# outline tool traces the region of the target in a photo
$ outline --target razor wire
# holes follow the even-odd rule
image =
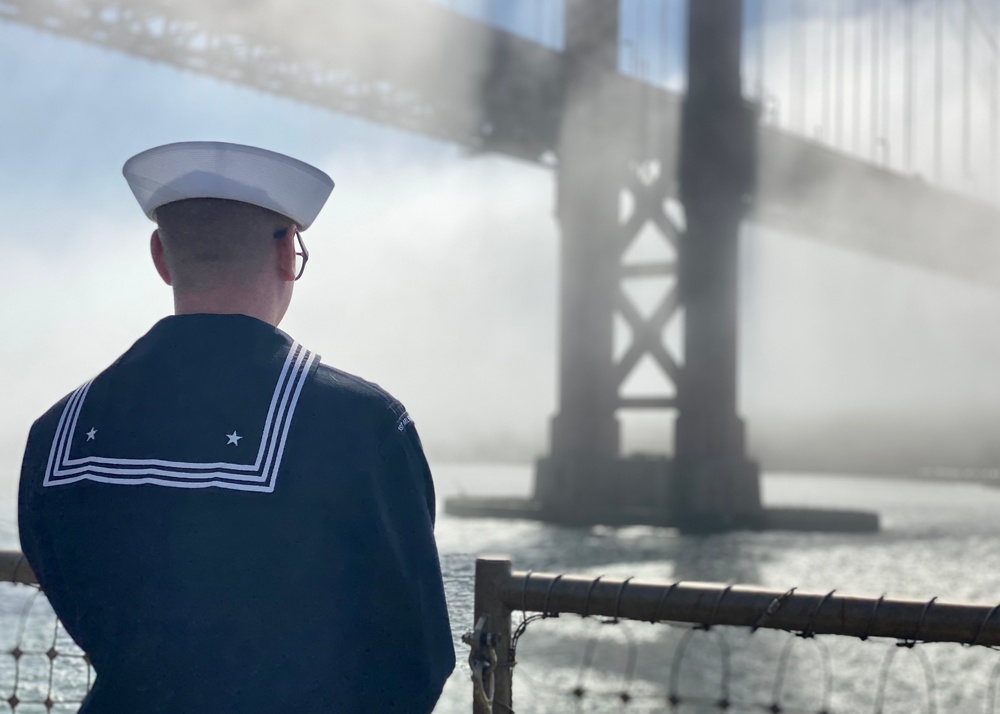
[[[935,661],[951,659],[964,648],[961,644],[915,643],[856,639],[848,644],[865,651],[852,653],[832,643],[840,636],[824,635],[805,638],[800,634],[771,631],[754,633],[747,628],[664,624],[667,635],[651,640],[637,636],[633,622],[579,618],[588,631],[582,645],[572,633],[540,633],[540,652],[530,655],[531,636],[520,641],[514,671],[514,712],[678,712],[719,711],[797,714],[849,714],[903,712],[935,714],[996,711],[1000,676],[1000,656],[984,648],[962,661],[974,663],[961,669],[972,691],[944,705]],[[554,643],[568,641],[575,645],[579,660],[575,667],[556,665],[550,651]],[[616,625],[617,638],[609,638],[605,625]],[[611,658],[596,656],[603,647],[615,655]],[[942,650],[935,656],[928,652],[933,647]],[[858,677],[859,670],[867,670],[868,677]],[[645,668],[639,667],[645,658],[651,661]]]
[[[37,586],[4,582],[0,586],[0,712],[76,712],[92,686],[95,676],[88,657],[71,639],[56,616],[44,595]]]
[[[797,590],[793,588],[769,600],[746,625],[721,624],[725,619],[724,602],[741,594],[732,584],[705,590],[703,622],[665,621],[658,616],[683,588],[682,583],[664,584],[648,618],[630,619],[624,615],[631,586],[648,584],[590,578],[575,612],[559,611],[548,599],[564,576],[557,575],[547,584],[545,597],[526,603],[529,572],[520,583],[520,597],[509,598],[514,621],[506,660],[480,668],[480,674],[509,666],[516,691],[512,708],[495,698],[492,683],[483,693],[495,712],[619,712],[625,714],[716,711],[791,714],[1000,713],[1000,656],[993,645],[1000,622],[1000,605],[985,609],[965,634],[949,642],[926,642],[928,614],[945,605],[932,598],[924,603],[900,638],[877,636],[878,622],[892,603],[883,596],[876,600],[854,635],[824,634],[822,616],[837,611],[833,590],[818,598],[798,630],[774,629]],[[74,712],[81,704],[94,681],[94,671],[85,655],[68,636],[37,586],[4,582],[0,584],[0,712]],[[612,592],[602,612],[592,605],[600,586]],[[481,628],[481,645],[493,652],[500,640]]]
[[[529,573],[514,574],[521,590],[520,604],[510,588],[502,596],[514,615],[507,656],[498,666],[510,668],[513,706],[493,701],[493,712],[688,712],[729,711],[797,714],[986,713],[1000,712],[1000,660],[995,641],[1000,607],[971,606],[960,636],[944,636],[928,615],[937,607],[955,607],[930,598],[910,620],[895,623],[902,636],[888,638],[884,633],[885,609],[902,602],[873,597],[866,623],[845,630],[851,634],[816,633],[815,624],[829,631],[829,619],[821,623],[820,614],[844,616],[843,599],[834,604],[835,590],[815,599],[816,604],[796,631],[789,631],[782,622],[773,630],[773,620],[796,589],[775,597],[746,625],[727,624],[715,615],[734,585],[705,590],[704,622],[679,622],[656,618],[680,583],[663,585],[659,604],[648,619],[626,619],[619,611],[631,579],[616,584],[618,595],[605,597],[603,614],[589,613],[592,594],[602,578],[593,578],[585,589],[580,586],[572,611],[550,607],[549,597],[564,575],[550,576],[543,602],[537,593],[531,608],[524,606]]]

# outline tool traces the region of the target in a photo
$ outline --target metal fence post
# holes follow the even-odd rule
[[[37,584],[37,580],[31,567],[24,555],[20,551],[14,550],[0,550],[0,582],[8,582],[32,585]]]
[[[496,646],[497,666],[494,675],[494,705],[492,713],[474,694],[473,707],[473,714],[489,714],[512,711],[511,682],[511,664],[509,660],[511,629],[511,611],[501,600],[501,590],[504,583],[510,579],[512,570],[511,560],[501,556],[476,558],[473,629],[484,615],[488,618],[487,630],[500,636]]]

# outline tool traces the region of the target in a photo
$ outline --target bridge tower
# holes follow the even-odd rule
[[[724,521],[758,513],[760,506],[758,467],[746,459],[744,425],[737,413],[738,329],[738,242],[741,223],[752,199],[756,168],[756,112],[743,98],[741,74],[742,0],[717,0],[711,3],[689,3],[688,85],[683,114],[680,167],[680,193],[686,216],[686,230],[681,245],[680,275],[681,297],[686,313],[685,347],[687,359],[679,387],[679,413],[675,434],[677,471],[685,512],[681,520],[720,519]]]
[[[566,23],[567,71],[557,173],[557,215],[561,236],[558,412],[551,423],[551,453],[537,463],[535,501],[549,518],[571,522],[648,522],[697,530],[756,525],[761,516],[758,467],[745,456],[744,425],[737,413],[738,233],[751,199],[755,172],[756,118],[741,92],[742,0],[691,1],[688,12],[688,92],[683,109],[680,158],[672,160],[660,148],[674,145],[655,121],[637,133],[622,127],[610,80],[618,71],[618,3],[605,0],[568,0]],[[677,409],[673,459],[621,456],[619,408]],[[621,386],[641,359],[649,357],[677,388],[675,396],[622,397]],[[674,277],[674,284],[651,315],[644,319],[622,289],[625,279],[652,276]],[[675,250],[678,260],[623,265],[623,255],[648,224]],[[664,329],[682,306],[684,310],[684,365],[664,345]],[[614,321],[616,312],[631,327],[632,343],[618,360],[614,354]],[[684,213],[680,220],[665,208],[677,179]]]

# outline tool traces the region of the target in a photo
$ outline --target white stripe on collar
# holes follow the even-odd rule
[[[42,486],[56,486],[84,480],[123,485],[151,484],[179,488],[200,488],[213,487],[249,491],[272,492],[283,455],[289,428],[301,391],[312,364],[319,358],[295,342],[289,350],[273,392],[255,461],[251,464],[220,462],[185,462],[157,459],[134,459],[99,457],[70,458],[71,437],[76,433],[80,413],[93,380],[81,386],[70,397],[60,417],[53,440]]]

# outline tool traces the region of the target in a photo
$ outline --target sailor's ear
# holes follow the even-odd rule
[[[158,229],[152,232],[150,243],[150,251],[154,265],[159,275],[166,285],[171,286],[172,280],[164,256],[164,251],[162,243],[159,236]]]
[[[282,280],[286,282],[295,282],[295,264],[296,260],[295,249],[295,240],[296,224],[291,224],[287,227],[275,232],[275,257],[277,270]]]

